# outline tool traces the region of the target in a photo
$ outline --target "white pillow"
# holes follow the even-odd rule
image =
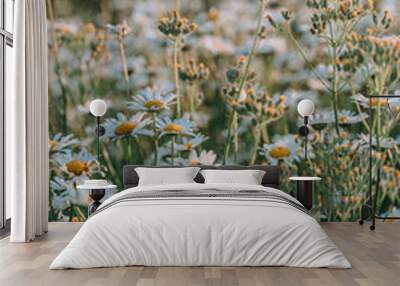
[[[138,175],[139,179],[138,186],[154,185],[177,184],[195,183],[194,179],[201,168],[196,167],[174,168],[156,168],[138,167],[134,169]]]
[[[257,185],[261,185],[264,176],[266,172],[261,170],[215,170],[212,169],[208,170],[203,170],[199,173],[203,176],[205,180],[205,184],[212,183],[227,183],[242,184]]]

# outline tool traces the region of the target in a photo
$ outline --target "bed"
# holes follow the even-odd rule
[[[200,173],[194,178],[195,183],[142,186],[138,186],[139,178],[136,171],[138,166],[130,165],[124,167],[123,174],[124,190],[106,200],[86,222],[72,240],[50,265],[50,269],[112,267],[136,265],[153,266],[272,266],[350,268],[350,263],[327,235],[318,223],[296,199],[279,190],[279,169],[274,166],[253,166],[249,167],[225,166],[217,169],[240,170],[261,170],[265,171],[260,185],[204,183],[204,179]],[[201,166],[202,170],[218,168],[212,166]]]

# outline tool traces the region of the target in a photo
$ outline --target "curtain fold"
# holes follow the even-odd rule
[[[6,99],[7,110],[6,115],[6,187],[11,189],[11,231],[10,242],[28,242],[47,231],[48,223],[48,189],[49,180],[48,157],[48,90],[47,43],[47,28],[46,5],[45,0],[20,0],[15,2],[15,22],[14,55],[13,92],[11,98]]]

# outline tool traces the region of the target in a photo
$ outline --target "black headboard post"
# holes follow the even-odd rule
[[[228,165],[226,166],[197,166],[203,169],[209,169],[232,170],[244,170],[251,169],[262,170],[266,172],[263,178],[262,183],[263,186],[275,188],[279,189],[280,172],[278,166],[257,165],[251,166]],[[138,185],[139,178],[134,168],[141,167],[151,167],[153,166],[135,165],[125,165],[123,169],[123,181],[124,189],[135,187]],[[195,181],[199,183],[204,183],[204,179],[200,173],[196,176]],[[178,166],[158,166],[154,168],[181,168]]]

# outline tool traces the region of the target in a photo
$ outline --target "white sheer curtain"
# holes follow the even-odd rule
[[[49,182],[48,167],[48,105],[47,33],[46,0],[17,0],[15,4],[14,58],[15,62],[13,77],[13,91],[12,96],[6,99],[6,187],[11,189],[12,196],[11,223],[11,233],[10,242],[28,242],[47,231],[48,223],[48,186]]]

